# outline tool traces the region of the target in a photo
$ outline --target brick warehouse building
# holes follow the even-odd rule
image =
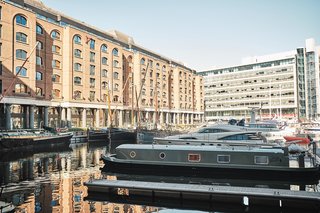
[[[148,124],[150,126],[164,127],[168,125],[189,125],[201,123],[204,117],[204,90],[202,76],[197,75],[195,71],[179,63],[137,45],[132,38],[118,31],[106,32],[62,14],[47,7],[39,0],[1,0],[0,5],[0,92],[3,96],[0,102],[0,109],[1,127],[6,129],[25,128],[36,128],[43,124],[56,127],[98,127],[111,125],[125,127]],[[19,75],[15,76],[18,71]]]

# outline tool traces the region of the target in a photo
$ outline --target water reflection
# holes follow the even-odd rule
[[[102,173],[100,169],[103,167],[103,163],[100,159],[101,154],[105,154],[108,148],[106,143],[91,143],[87,144],[77,144],[62,148],[51,148],[47,150],[39,152],[14,152],[0,153],[0,179],[1,193],[0,200],[14,205],[17,212],[156,212],[166,208],[173,209],[177,208],[184,209],[196,209],[204,211],[210,211],[215,210],[233,212],[236,208],[239,213],[239,206],[235,206],[222,204],[216,204],[214,209],[209,204],[197,203],[175,203],[172,199],[164,200],[150,200],[149,198],[116,196],[88,194],[87,188],[82,184],[92,179],[118,179],[141,180],[160,182],[169,181],[184,182],[188,182],[208,184],[208,180],[183,178],[184,177],[174,178],[168,180],[164,177],[144,176],[122,176],[118,174],[112,174]],[[266,187],[291,188],[292,184],[274,183],[270,184],[263,182],[254,183],[250,182],[251,187]],[[231,180],[214,180],[215,184],[236,185],[242,185],[241,181],[232,182]],[[304,188],[298,185],[298,189],[307,190],[313,190],[308,185]],[[110,148],[113,150],[120,142]],[[214,184],[212,179],[209,184]],[[240,211],[246,210],[241,207]]]

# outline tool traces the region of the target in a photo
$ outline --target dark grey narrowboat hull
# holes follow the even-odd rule
[[[286,168],[268,167],[246,166],[240,166],[224,165],[226,166],[207,165],[184,163],[165,162],[161,162],[139,161],[118,159],[114,156],[109,156],[105,155],[101,157],[106,165],[101,170],[108,172],[127,174],[147,175],[151,174],[165,176],[177,176],[211,178],[231,178],[235,179],[268,180],[272,180],[313,181],[318,181],[320,178],[320,170],[319,166],[307,168]]]

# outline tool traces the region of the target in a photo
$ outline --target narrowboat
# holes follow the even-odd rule
[[[205,146],[183,145],[139,144],[124,144],[117,147],[114,154],[107,154],[102,156],[105,166],[101,169],[106,172],[110,172],[128,174],[136,174],[143,175],[150,174],[166,176],[176,176],[214,178],[235,178],[274,180],[320,180],[320,170],[318,165],[310,167],[304,167],[302,162],[299,168],[293,168],[289,166],[289,153],[286,147],[277,147],[263,146],[259,147],[245,146]],[[306,156],[300,156],[300,161]]]
[[[114,141],[132,141],[133,143],[137,143],[136,142],[137,135],[135,131],[133,131],[126,129],[119,128],[115,128],[111,127],[113,128],[102,128],[93,130],[89,130],[87,136],[88,134],[88,141],[91,142],[107,142],[111,139],[112,143]]]
[[[49,147],[58,146],[69,146],[73,135],[71,132],[65,133],[61,133],[39,132],[18,132],[16,133],[1,133],[0,136],[0,152],[17,149],[33,149],[41,146],[41,147],[45,146]]]

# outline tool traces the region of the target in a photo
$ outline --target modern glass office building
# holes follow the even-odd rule
[[[207,121],[227,120],[232,118],[239,119],[245,118],[249,119],[251,110],[254,109],[258,112],[257,118],[262,120],[273,119],[289,119],[312,120],[317,120],[320,114],[319,95],[319,59],[320,47],[315,45],[315,39],[307,39],[305,47],[296,49],[291,51],[256,57],[244,58],[242,65],[203,71],[198,72],[204,76],[205,92],[205,115]]]

